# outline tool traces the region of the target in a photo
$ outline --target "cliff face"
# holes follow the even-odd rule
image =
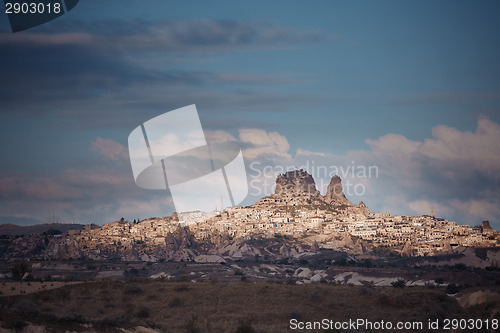
[[[312,176],[305,171],[301,169],[300,170],[290,171],[283,174],[278,175],[276,179],[275,195],[290,194],[303,194],[318,195],[319,191],[316,189],[316,185],[314,180]]]

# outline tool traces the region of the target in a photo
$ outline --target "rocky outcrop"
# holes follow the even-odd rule
[[[290,194],[303,194],[318,195],[319,191],[316,189],[316,185],[314,180],[312,176],[305,171],[301,169],[300,170],[290,171],[283,174],[278,175],[276,179],[275,195]]]
[[[481,228],[481,229],[486,230],[484,229],[489,230],[494,230],[490,225],[488,220],[484,220],[486,221],[482,221]]]
[[[412,256],[414,252],[414,250],[410,242],[408,241],[407,241],[404,246],[401,252],[401,255],[406,256]]]
[[[193,235],[190,233],[188,228],[184,227],[179,227],[175,232],[171,233],[169,232],[165,238],[166,249],[170,251],[175,251],[187,248],[190,248],[193,244]]]
[[[367,252],[367,250],[362,241],[360,240],[362,239],[358,239],[354,245],[352,252],[355,254],[362,254],[366,252]]]
[[[341,248],[351,248],[351,250],[354,246],[354,243],[348,232],[344,232],[343,238],[342,239],[339,243],[338,246]]]
[[[320,248],[316,240],[315,240],[311,246],[311,252],[319,252],[320,250]]]
[[[290,257],[290,250],[286,244],[283,244],[283,245],[280,249],[279,251],[280,255],[286,258],[286,257]]]
[[[352,204],[345,196],[343,192],[342,182],[340,176],[334,175],[332,178],[327,188],[327,191],[324,197],[325,201],[329,204],[337,206],[344,205],[348,206],[352,206]]]

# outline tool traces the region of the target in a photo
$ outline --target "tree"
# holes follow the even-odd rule
[[[21,280],[26,273],[31,272],[31,270],[28,263],[24,260],[20,262],[15,264],[9,268],[11,272],[13,278],[17,280]]]
[[[396,281],[391,283],[391,285],[395,288],[404,288],[406,285],[406,281],[403,279],[399,279]]]

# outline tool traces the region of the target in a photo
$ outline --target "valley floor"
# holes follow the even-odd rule
[[[292,330],[292,326],[325,320],[339,322],[362,319],[374,322],[396,322],[423,323],[422,329],[410,330],[401,330],[401,332],[445,332],[427,328],[429,321],[439,321],[442,328],[445,319],[476,319],[491,320],[499,316],[498,299],[483,297],[483,302],[469,303],[464,308],[455,297],[446,294],[443,288],[408,287],[404,288],[343,285],[322,283],[305,285],[282,284],[267,282],[200,282],[194,283],[182,280],[165,280],[138,279],[134,280],[118,280],[92,281],[65,285],[58,288],[19,295],[0,297],[0,332],[292,332],[324,332],[329,330]],[[388,330],[368,330],[364,327],[333,330],[329,332],[383,332]],[[499,295],[498,289],[489,291],[489,295]]]

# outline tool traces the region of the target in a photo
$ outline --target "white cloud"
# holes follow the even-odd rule
[[[234,136],[227,132],[220,130],[216,130],[218,131],[205,131],[205,136],[207,140],[210,144],[228,142],[234,142],[238,140],[234,137]]]
[[[409,155],[417,151],[420,144],[417,142],[412,141],[401,135],[397,134],[387,134],[376,140],[366,139],[365,141],[372,149],[374,151],[378,152],[379,154],[390,155],[396,154],[397,155]]]
[[[375,165],[379,172],[379,177],[371,177],[367,179],[357,179],[349,174],[342,178],[363,184],[367,191],[361,198],[350,197],[351,201],[362,200],[373,210],[389,212],[395,214],[429,214],[431,204],[434,208],[435,215],[471,225],[479,224],[482,219],[489,219],[496,228],[500,230],[500,195],[498,195],[498,173],[500,169],[500,125],[486,118],[479,118],[475,132],[461,131],[455,128],[443,125],[435,127],[432,132],[432,137],[421,141],[409,139],[403,135],[389,133],[377,139],[368,139],[364,141],[372,148],[366,151],[350,151],[345,156],[317,153],[299,149],[293,159],[303,165],[306,160],[315,161],[316,169],[319,165],[332,166],[343,166],[344,170],[352,163],[363,166]]]
[[[416,159],[426,159],[433,162],[435,166],[446,167],[451,167],[459,165],[461,168],[465,166],[476,170],[488,172],[495,171],[500,171],[500,136],[500,126],[490,120],[482,117],[478,122],[477,128],[475,133],[469,132],[463,132],[455,128],[443,125],[435,127],[432,132],[434,138],[426,139],[422,142],[410,140],[401,135],[395,134],[387,134],[376,140],[367,139],[365,142],[370,145],[374,153],[406,167],[406,169],[412,168],[411,162],[421,163]]]
[[[427,139],[419,147],[421,152],[428,157],[448,164],[460,162],[468,164],[478,170],[489,171],[500,171],[500,133],[500,126],[486,118],[482,118],[478,120],[478,125],[475,133],[469,132],[462,132],[454,128],[446,126],[439,126],[434,128],[432,133],[435,139]]]
[[[498,200],[494,202],[485,198],[481,200],[474,199],[465,201],[461,201],[456,199],[452,200],[451,203],[452,207],[460,212],[465,215],[468,219],[472,220],[478,224],[483,220],[488,220],[497,222],[499,217],[500,215],[500,206]],[[498,226],[498,222],[497,225],[497,229],[499,229]]]
[[[289,153],[290,145],[287,139],[277,132],[269,132],[259,129],[241,129],[239,132],[239,137],[244,147],[244,157],[251,159],[255,159],[259,157],[265,157],[273,159],[287,160],[291,159],[291,155]]]
[[[453,209],[446,205],[441,204],[436,202],[433,202],[425,200],[419,200],[408,203],[408,207],[416,214],[421,215],[431,215],[431,207],[434,216],[439,217],[446,217],[451,215]]]
[[[328,154],[317,152],[313,152],[305,149],[299,148],[296,151],[295,157],[296,156],[311,156],[326,157],[327,155]]]

